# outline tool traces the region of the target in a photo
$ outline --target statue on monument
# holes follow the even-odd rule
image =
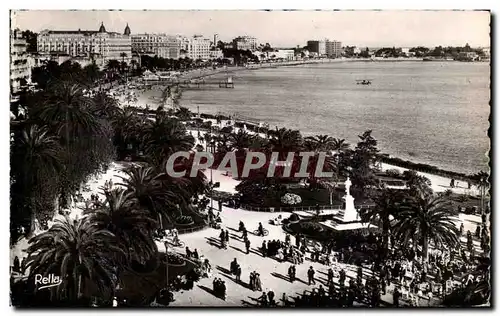
[[[345,188],[346,196],[349,196],[350,194],[350,188],[352,184],[352,183],[349,178],[348,176],[347,179],[345,182]]]

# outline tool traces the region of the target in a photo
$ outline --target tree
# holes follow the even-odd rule
[[[79,220],[72,220],[67,217],[63,220],[58,220],[49,230],[30,239],[26,264],[32,279],[37,274],[47,275],[53,273],[61,277],[62,283],[54,289],[59,298],[67,297],[70,302],[74,302],[84,294],[83,290],[91,284],[95,284],[103,296],[106,289],[113,293],[115,287],[116,273],[115,265],[110,262],[109,257],[119,254],[123,254],[122,250],[116,246],[113,234],[107,230],[100,228],[87,218]]]
[[[459,232],[455,224],[456,212],[453,211],[451,203],[442,196],[422,193],[415,196],[409,196],[407,201],[401,205],[401,210],[397,217],[397,221],[394,226],[396,239],[401,241],[403,244],[408,245],[410,240],[415,241],[422,246],[423,260],[428,261],[429,242],[433,242],[437,248],[447,247],[454,248],[459,241]]]
[[[229,137],[230,145],[233,148],[240,152],[244,151],[244,150],[249,148],[252,143],[254,137],[245,131],[241,129],[236,133],[231,133]]]
[[[27,48],[27,52],[29,53],[33,53],[37,52],[37,38],[38,34],[28,30],[22,32],[22,38],[26,39],[28,45]]]
[[[94,209],[87,211],[90,216],[91,220],[95,222],[100,229],[107,229],[114,235],[116,242],[123,250],[126,255],[125,257],[116,257],[115,260],[121,265],[125,266],[133,260],[143,262],[148,259],[157,254],[157,248],[155,242],[153,241],[152,234],[157,225],[155,220],[149,217],[148,211],[141,209],[140,205],[137,200],[133,198],[133,193],[121,188],[117,188],[110,190],[104,189],[105,199],[104,204]]]
[[[174,223],[167,211],[167,204],[171,207],[178,203],[178,196],[174,190],[164,190],[169,187],[161,183],[160,178],[164,174],[158,174],[152,167],[144,166],[139,166],[137,167],[131,167],[124,170],[126,177],[122,177],[123,182],[122,184],[126,189],[127,193],[131,193],[133,197],[137,199],[142,208],[148,210],[151,218],[157,219],[161,228],[162,226],[162,216],[166,217],[170,223]]]
[[[367,219],[374,222],[379,225],[381,224],[382,232],[382,244],[384,252],[383,255],[387,255],[389,243],[389,231],[391,228],[391,223],[393,219],[397,217],[401,206],[404,200],[404,196],[402,195],[400,190],[388,189],[386,188],[376,193],[372,198],[375,207],[368,210],[365,215]]]
[[[106,68],[109,72],[114,73],[120,69],[120,63],[119,61],[115,59],[110,59],[112,60],[109,60],[106,66]]]
[[[33,230],[35,217],[38,216],[38,211],[45,210],[40,208],[43,204],[44,199],[52,200],[55,194],[54,190],[51,195],[41,190],[49,188],[50,184],[55,184],[60,171],[62,167],[61,147],[57,137],[49,134],[47,128],[34,125],[30,125],[20,132],[19,136],[13,144],[11,155],[11,176],[14,181],[11,190],[12,207],[17,212],[11,212],[12,216],[11,222],[13,235],[15,235],[15,231],[19,225],[25,225],[27,220],[30,224],[29,233]]]
[[[369,130],[358,136],[360,140],[354,150],[351,161],[351,165],[352,169],[351,173],[353,186],[358,193],[362,195],[364,194],[363,189],[376,184],[372,168],[376,160],[377,154],[379,151],[377,148],[377,141],[371,134],[372,130]]]
[[[410,190],[410,194],[417,195],[421,193],[428,194],[432,194],[433,192],[431,186],[431,181],[424,176],[420,176],[416,171],[412,170],[407,170],[403,172],[403,176],[406,181],[406,185]]]
[[[193,137],[187,134],[186,128],[178,120],[164,117],[162,117],[148,124],[144,132],[144,143],[145,153],[147,157],[151,162],[153,166],[158,167],[174,153],[180,151],[189,151],[193,148],[195,141]]]
[[[327,135],[318,135],[314,136],[306,137],[305,140],[304,144],[307,149],[317,152],[322,151],[330,151],[334,149],[335,145],[335,140],[334,138]]]
[[[299,131],[283,128],[280,129],[276,128],[276,130],[271,132],[271,137],[269,141],[271,147],[273,151],[279,152],[279,159],[283,161],[286,157],[288,152],[294,152],[301,149],[303,144],[302,137]]]

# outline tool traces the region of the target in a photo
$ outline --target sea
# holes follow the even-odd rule
[[[187,89],[183,91],[182,104],[196,112],[234,114],[268,123],[272,129],[276,126],[300,130],[303,136],[322,134],[345,139],[354,147],[362,133],[367,130],[372,130],[372,134],[378,141],[380,151],[395,157],[436,166],[445,170],[467,173],[489,171],[487,154],[490,147],[488,134],[490,109],[490,63],[404,61],[406,62],[337,62],[221,73],[213,80],[228,76],[233,77],[234,89],[219,88],[215,85],[197,89]],[[359,85],[356,80],[371,79],[372,85]]]

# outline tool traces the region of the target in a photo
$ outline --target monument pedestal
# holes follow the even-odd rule
[[[376,226],[361,222],[359,214],[354,205],[354,198],[350,194],[349,190],[351,185],[351,181],[348,177],[345,183],[346,191],[346,195],[344,196],[345,204],[345,208],[339,211],[338,215],[333,218],[333,220],[322,222],[323,225],[329,228],[337,231],[341,231],[359,229],[372,228],[376,228]]]

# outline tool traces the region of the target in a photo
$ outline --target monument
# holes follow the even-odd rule
[[[345,202],[345,207],[339,211],[337,215],[331,220],[325,221],[321,223],[325,227],[339,231],[342,230],[350,230],[368,228],[368,226],[371,228],[377,228],[372,224],[368,225],[368,223],[361,222],[358,211],[355,207],[354,201],[354,197],[350,195],[350,188],[352,183],[348,177],[345,183],[345,195],[343,198]]]

